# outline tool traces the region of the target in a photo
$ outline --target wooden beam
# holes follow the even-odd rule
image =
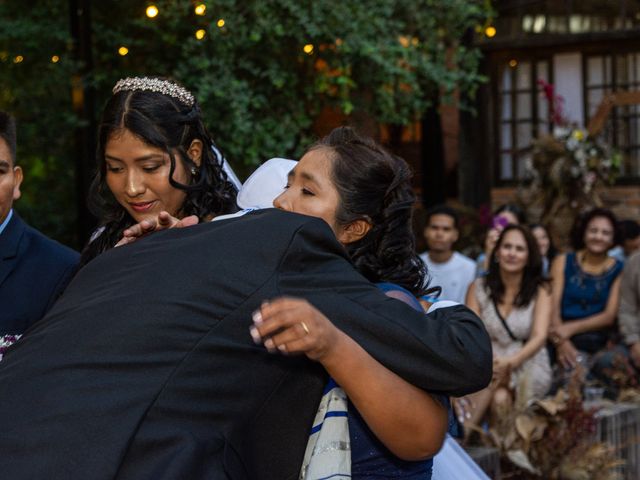
[[[590,120],[587,127],[587,130],[590,136],[594,136],[600,133],[604,127],[606,121],[614,107],[629,105],[640,104],[640,91],[622,91],[610,94],[604,97],[594,115]]]

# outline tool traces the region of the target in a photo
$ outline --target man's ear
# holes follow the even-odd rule
[[[13,170],[14,170],[14,174],[13,199],[14,201],[19,199],[21,195],[20,187],[23,179],[23,172],[20,166],[15,166]]]
[[[364,219],[358,219],[341,228],[340,235],[339,233],[338,240],[343,244],[348,244],[353,243],[363,238],[369,232],[373,225],[368,221]]]
[[[456,228],[454,228],[454,238],[453,242],[454,244],[458,241],[459,237],[459,230]]]
[[[197,167],[200,167],[201,163],[203,147],[202,141],[198,139],[194,139],[191,143],[187,151],[189,158],[195,163]]]

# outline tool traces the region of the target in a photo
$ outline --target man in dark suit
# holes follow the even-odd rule
[[[6,347],[18,338],[30,326],[44,316],[70,277],[78,260],[78,253],[46,237],[24,223],[12,208],[13,202],[20,197],[20,188],[23,177],[22,168],[16,164],[16,132],[14,119],[8,113],[0,112],[0,360]]]
[[[105,252],[82,269],[47,316],[8,352],[0,367],[0,468],[3,478],[20,479],[239,479],[297,479],[311,425],[327,376],[320,366],[303,356],[273,355],[251,340],[252,314],[264,300],[284,295],[305,298],[379,361],[419,387],[436,393],[461,395],[483,388],[490,382],[492,365],[490,340],[480,320],[464,306],[446,307],[426,316],[385,295],[355,271],[328,225],[320,219],[270,209],[187,228],[163,231],[129,245]]]

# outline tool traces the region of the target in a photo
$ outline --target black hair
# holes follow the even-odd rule
[[[571,241],[573,249],[576,251],[583,249],[585,245],[584,239],[587,228],[589,224],[594,218],[603,217],[610,221],[613,231],[613,242],[612,247],[621,243],[621,234],[618,222],[615,216],[611,210],[597,207],[590,210],[577,217],[572,228],[571,235]]]
[[[493,216],[496,216],[504,212],[508,212],[513,214],[521,225],[526,225],[527,222],[526,215],[523,209],[516,205],[507,203],[502,205],[495,210]]]
[[[619,221],[618,225],[621,233],[621,241],[637,239],[640,234],[640,225],[634,220],[630,220],[628,219]]]
[[[103,230],[101,234],[87,245],[82,256],[81,265],[86,263],[100,253],[111,248],[120,238],[124,230],[136,222],[117,201],[106,183],[105,147],[109,139],[126,129],[147,144],[165,151],[170,159],[169,183],[175,188],[185,191],[186,197],[179,213],[180,216],[197,215],[201,222],[213,216],[236,211],[236,190],[223,170],[221,158],[214,151],[215,145],[204,125],[197,101],[191,106],[176,98],[162,93],[143,90],[126,90],[115,93],[106,104],[99,129],[97,156],[97,170],[89,192],[89,208],[97,216]],[[173,178],[176,165],[176,156],[183,165],[186,172],[196,171],[187,184],[180,183]],[[201,162],[198,167],[186,153],[195,138],[203,143]]]
[[[535,297],[540,285],[547,285],[547,282],[543,275],[541,258],[538,245],[530,230],[526,226],[510,224],[503,229],[490,256],[489,269],[486,277],[485,286],[487,292],[491,299],[496,303],[500,303],[504,297],[505,288],[500,273],[500,266],[496,259],[496,253],[499,249],[507,233],[513,231],[518,231],[522,233],[528,248],[528,258],[523,272],[520,289],[514,300],[514,306],[519,307],[526,307]]]
[[[415,198],[410,181],[412,175],[409,167],[404,160],[389,153],[370,138],[360,137],[351,127],[339,127],[309,149],[327,148],[332,160],[332,179],[340,199],[336,214],[336,224],[344,226],[358,219],[365,219],[373,226],[361,240],[345,245],[356,268],[371,282],[390,282],[402,286],[417,296],[423,294],[426,274],[426,267],[415,252],[415,241],[411,224],[412,210]]]
[[[456,210],[446,205],[442,204],[443,205],[437,205],[427,210],[426,217],[425,227],[428,226],[432,216],[437,215],[446,215],[452,218],[454,222],[454,226],[457,230],[459,227],[459,216]]]
[[[13,116],[6,112],[0,111],[0,137],[6,142],[10,152],[12,162],[15,167],[16,164],[16,124],[15,120]]]
[[[549,242],[549,247],[547,252],[546,257],[550,265],[552,261],[558,253],[558,249],[555,246],[549,230],[544,224],[538,223],[534,223],[529,225],[529,230],[533,233],[534,229],[538,228],[542,228],[545,232],[548,238]]]

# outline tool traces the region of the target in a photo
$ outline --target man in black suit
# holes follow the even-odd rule
[[[0,359],[5,348],[16,339],[30,326],[44,316],[71,276],[78,260],[78,253],[46,237],[23,222],[12,208],[13,202],[20,197],[20,188],[23,177],[22,168],[16,164],[16,132],[14,119],[8,113],[0,112]]]
[[[19,479],[275,479],[297,479],[309,431],[327,377],[323,369],[303,356],[274,355],[254,344],[249,333],[252,314],[264,300],[286,295],[305,298],[383,364],[421,388],[437,393],[461,395],[486,387],[491,377],[491,345],[480,320],[464,306],[446,307],[426,316],[385,295],[356,272],[327,224],[318,219],[271,209],[184,229],[167,230],[99,256],[79,272],[49,314],[9,351],[0,367],[0,471],[4,478]]]

